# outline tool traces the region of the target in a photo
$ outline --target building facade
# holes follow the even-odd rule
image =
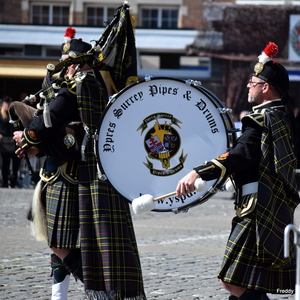
[[[68,26],[77,27],[77,38],[82,38],[87,41],[97,39],[101,34],[106,26],[112,19],[116,10],[123,2],[119,0],[99,1],[74,0],[70,1],[39,1],[17,0],[0,0],[0,97],[8,94],[12,95],[14,99],[19,100],[15,86],[19,87],[22,92],[32,93],[29,90],[30,84],[37,88],[46,71],[45,67],[48,62],[56,62],[60,55],[59,47],[63,39],[64,30]],[[171,76],[183,78],[198,78],[202,72],[202,77],[209,78],[209,60],[203,58],[200,66],[199,58],[186,56],[185,51],[186,45],[191,44],[197,35],[197,31],[205,27],[201,17],[203,6],[202,1],[180,0],[166,0],[162,5],[160,1],[140,0],[130,1],[130,7],[135,18],[139,76],[142,77],[149,73],[154,76]]]
[[[240,54],[236,53],[228,56],[224,49],[228,46],[228,35],[219,23],[226,22],[229,16],[228,7],[239,7],[243,10],[250,6],[255,7],[259,12],[265,7],[291,7],[290,14],[299,12],[293,8],[300,8],[300,1],[280,0],[205,0],[166,0],[162,2],[153,0],[129,0],[130,7],[135,18],[137,55],[138,59],[138,74],[140,78],[149,75],[160,77],[169,77],[198,80],[207,88],[217,95],[221,100],[225,102],[224,91],[226,85],[224,79],[228,62],[237,60]],[[113,17],[117,7],[123,4],[122,0],[63,0],[59,1],[27,0],[0,0],[0,98],[6,95],[12,96],[14,100],[21,100],[24,94],[33,93],[40,89],[42,79],[46,72],[46,66],[49,62],[56,63],[60,55],[59,47],[62,42],[65,28],[69,26],[75,27],[77,31],[76,37],[87,41],[96,40]],[[289,61],[287,56],[283,61],[290,70],[293,91],[295,95],[299,92],[300,68],[298,63]],[[196,45],[193,52],[188,50],[190,45]]]

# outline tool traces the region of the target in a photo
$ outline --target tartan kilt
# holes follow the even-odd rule
[[[142,300],[146,299],[144,293],[142,273],[132,220],[128,201],[122,197],[112,189],[107,181],[101,181],[97,178],[96,171],[91,165],[87,168],[84,162],[79,167],[79,210],[81,229],[81,247],[84,281],[85,289],[89,299]],[[83,179],[90,177],[90,180]],[[94,177],[92,181],[90,176]],[[89,172],[94,169],[94,172]]]
[[[228,239],[222,266],[218,276],[224,282],[249,289],[254,289],[262,291],[266,293],[281,294],[285,290],[295,290],[296,265],[295,261],[290,267],[283,269],[276,269],[270,267],[272,263],[263,249],[256,245],[256,234],[255,211],[244,218],[235,217],[232,221],[232,230]],[[259,260],[257,256],[257,249],[262,255],[263,261]]]
[[[78,185],[70,182],[60,175],[54,183],[48,184],[46,194],[46,208],[47,226],[48,242],[49,246],[64,249],[72,249],[80,247],[79,215],[78,202]]]

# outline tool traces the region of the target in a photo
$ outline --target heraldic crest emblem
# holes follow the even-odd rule
[[[147,153],[146,162],[143,163],[150,171],[152,175],[161,176],[167,176],[172,175],[178,172],[182,169],[187,156],[183,154],[183,149],[176,164],[172,166],[171,159],[177,155],[181,146],[181,140],[180,135],[175,128],[176,125],[180,130],[180,125],[181,121],[175,118],[172,114],[160,112],[147,116],[137,130],[141,130],[141,135],[144,135],[144,147]],[[160,163],[160,170],[159,168]]]

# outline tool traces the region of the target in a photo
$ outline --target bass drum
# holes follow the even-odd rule
[[[149,77],[124,89],[112,98],[100,120],[96,149],[99,166],[101,171],[115,190],[130,202],[144,194],[150,194],[155,198],[175,191],[178,181],[196,166],[225,152],[235,139],[234,124],[229,113],[220,100],[196,81],[186,81],[170,78],[153,78]],[[180,198],[175,195],[167,197],[155,202],[155,211],[161,212],[170,211],[176,212],[185,211],[189,208],[207,201],[223,185],[226,178],[206,182],[208,190],[201,192],[194,192]]]

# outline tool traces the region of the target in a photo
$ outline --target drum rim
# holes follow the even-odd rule
[[[188,211],[192,207],[203,204],[207,201],[218,192],[219,186],[225,185],[224,184],[227,179],[229,177],[227,176],[215,181],[207,192],[203,194],[197,199],[191,203],[178,207],[171,209],[153,209],[152,212],[173,212],[178,213],[184,211]],[[162,80],[167,80],[176,81],[181,83],[188,84],[186,80],[170,77],[153,77],[149,80],[145,79],[140,80],[129,85],[123,89],[118,93],[113,95],[112,101],[110,101],[102,113],[98,123],[97,132],[98,132],[105,117],[107,112],[114,103],[116,99],[120,98],[123,93],[137,85],[147,82],[151,81]],[[208,97],[216,108],[225,108],[225,106],[221,100],[214,94],[209,90],[201,85],[197,86],[189,84],[194,88],[199,90]],[[107,176],[105,180],[112,189],[121,197],[131,204],[133,200],[128,199],[126,196],[122,195],[112,183]],[[102,165],[100,158],[99,151],[99,147],[95,147],[96,153],[97,164],[102,174],[105,174],[105,171]],[[227,148],[229,147],[230,139],[228,133],[229,128],[227,126],[223,116],[221,116],[222,121],[223,125],[226,130],[227,134]],[[231,114],[226,113],[228,120],[232,128],[234,128],[234,124],[233,120],[230,115]],[[236,139],[236,134],[232,141],[233,143]],[[95,142],[98,144],[98,140]]]

